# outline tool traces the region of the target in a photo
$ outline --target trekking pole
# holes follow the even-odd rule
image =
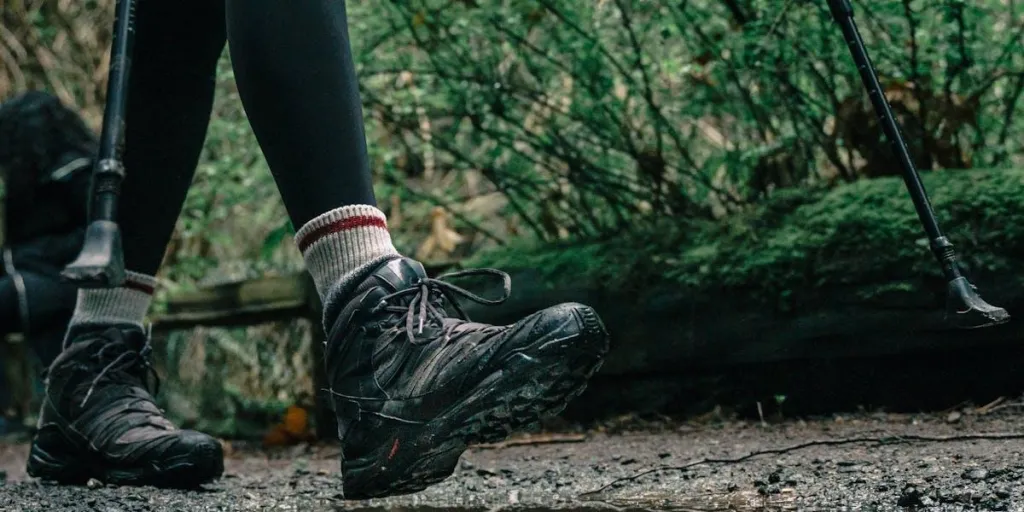
[[[134,0],[117,0],[113,28],[112,53],[109,69],[107,92],[99,149],[93,170],[92,194],[90,202],[90,221],[87,227],[83,246],[77,258],[66,267],[62,273],[64,278],[86,288],[116,287],[124,282],[125,272],[120,228],[116,222],[120,190],[125,171],[121,158],[124,142],[125,116],[134,37]]]
[[[884,131],[896,156],[900,161],[904,180],[920,220],[929,239],[931,250],[940,263],[947,285],[946,320],[956,327],[966,329],[979,328],[1004,323],[1010,319],[1009,314],[1002,308],[989,304],[981,298],[976,289],[961,273],[953,246],[941,231],[918,172],[913,162],[889,104],[883,93],[875,71],[855,22],[850,0],[827,0],[834,20],[840,27]]]

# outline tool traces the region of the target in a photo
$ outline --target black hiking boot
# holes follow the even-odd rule
[[[27,466],[28,475],[67,484],[83,484],[91,478],[118,485],[150,485],[164,487],[191,488],[219,477],[223,470],[223,454],[221,445],[216,439],[198,432],[178,429],[165,417],[146,388],[147,373],[151,370],[148,359],[150,348],[147,336],[140,330],[111,328],[104,331],[83,334],[59,355],[48,370],[47,383],[38,429],[32,445]]]
[[[402,257],[385,263],[358,285],[330,330],[324,358],[342,443],[342,472],[345,499],[360,499],[417,492],[450,476],[468,444],[498,442],[514,431],[534,426],[540,419],[557,414],[585,388],[588,378],[598,369],[608,349],[608,334],[594,310],[581,304],[563,304],[543,310],[507,327],[468,322],[454,297],[458,295],[487,305],[503,302],[510,292],[510,276],[492,269],[460,271],[446,278],[478,274],[498,275],[504,280],[505,297],[489,301],[443,280],[427,278],[420,263]],[[453,309],[460,318],[452,318],[447,308]]]

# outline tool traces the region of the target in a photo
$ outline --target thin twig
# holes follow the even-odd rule
[[[500,449],[517,446],[529,446],[553,444],[580,443],[584,442],[589,438],[584,434],[549,434],[545,435],[537,435],[520,438],[509,439],[498,443],[481,444],[472,447],[477,450]]]
[[[853,444],[870,443],[881,445],[904,444],[912,442],[931,442],[935,443],[950,442],[958,442],[974,440],[1017,440],[1024,439],[1024,433],[978,433],[947,436],[909,435],[897,435],[882,437],[861,437],[810,441],[781,448],[753,451],[745,455],[733,458],[703,458],[683,465],[673,466],[663,466],[646,470],[631,476],[616,479],[595,490],[580,494],[578,498],[596,495],[612,487],[627,482],[631,482],[651,474],[666,472],[678,472],[687,470],[696,466],[711,464],[733,464],[745,461],[759,456],[783,454],[811,447],[824,446],[837,446]]]

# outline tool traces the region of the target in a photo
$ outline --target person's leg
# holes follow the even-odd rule
[[[129,82],[124,155],[126,176],[123,182],[117,220],[122,232],[125,265],[129,272],[126,284],[117,290],[85,289],[80,291],[78,305],[71,322],[73,331],[80,332],[92,326],[103,328],[115,324],[141,327],[152,296],[155,275],[160,266],[197,166],[206,134],[213,102],[217,64],[226,43],[223,6],[221,2],[205,0],[188,0],[179,2],[147,1],[138,3],[136,19],[136,43]]]
[[[75,308],[78,290],[76,286],[55,276],[47,275],[33,271],[20,272],[24,284],[27,313],[27,327],[22,330],[36,355],[44,367],[48,367],[62,350],[62,336],[52,336],[57,331],[66,332],[72,313]]]
[[[38,429],[29,457],[28,474],[39,478],[69,483],[83,482],[91,478],[123,485],[194,486],[218,477],[223,471],[222,448],[217,440],[197,432],[176,429],[164,416],[147,390],[149,341],[142,325],[153,293],[154,279],[181,208],[201,152],[213,100],[216,66],[226,40],[223,3],[209,0],[141,1],[136,9],[136,44],[129,84],[124,162],[127,170],[118,218],[122,230],[128,281],[118,289],[80,289],[65,341],[65,348],[49,368],[46,392]]]
[[[273,174],[292,221],[297,228],[325,212],[348,205],[376,205],[364,134],[361,101],[348,37],[345,4],[343,0],[304,0],[289,2],[274,0],[227,0],[229,47],[240,95],[251,125]]]
[[[321,295],[328,299],[339,294],[330,291],[342,278],[398,255],[387,232],[377,228],[385,225],[385,217],[376,206],[363,126],[361,102],[348,35],[346,7],[344,0],[304,0],[289,2],[274,0],[227,0],[228,41],[239,92],[248,118],[271,169],[292,222],[302,240],[312,240],[308,233],[324,235],[322,243],[306,245],[299,243]]]
[[[563,408],[599,366],[608,345],[607,334],[593,309],[577,304],[565,304],[536,313],[510,326],[490,326],[450,317],[449,308],[458,309],[453,296],[464,292],[445,281],[427,278],[421,264],[398,254],[391,241],[384,214],[375,207],[343,0],[228,0],[228,37],[239,89],[249,119],[269,162],[297,231],[296,240],[325,304],[324,323],[327,334],[325,362],[342,443],[342,473],[346,498],[362,498],[418,491],[449,476],[469,443],[496,441]],[[476,271],[501,276],[507,289],[508,275],[492,270]]]
[[[21,317],[17,288],[11,276],[0,276],[0,337],[21,331]]]
[[[0,276],[0,343],[3,343],[6,336],[19,332],[21,323],[18,292],[11,276]],[[6,433],[7,427],[5,417],[6,412],[11,405],[12,398],[9,391],[4,361],[0,361],[0,434]]]

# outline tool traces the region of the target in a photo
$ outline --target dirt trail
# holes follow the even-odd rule
[[[640,431],[587,433],[583,442],[564,436],[559,444],[538,436],[528,444],[474,449],[465,456],[454,478],[417,495],[359,502],[341,500],[336,446],[296,447],[269,452],[237,447],[229,455],[225,478],[201,491],[184,492],[149,488],[63,487],[30,481],[23,472],[25,444],[0,445],[0,471],[6,471],[7,483],[0,487],[0,511],[79,511],[366,510],[881,510],[1024,510],[1024,407],[1012,405],[989,415],[863,415],[807,421],[791,421],[765,426],[752,422],[644,425]],[[634,476],[664,466],[681,466],[705,459],[736,459],[754,452],[776,450],[812,442],[823,442],[779,453],[768,453],[733,462],[710,462]]]

